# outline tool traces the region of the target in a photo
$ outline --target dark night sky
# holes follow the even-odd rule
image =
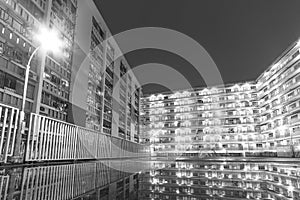
[[[95,0],[97,5],[112,33],[115,34],[129,29],[141,27],[162,27],[177,30],[191,37],[200,43],[208,52],[218,67],[225,83],[256,79],[272,62],[285,49],[300,36],[300,0],[294,0],[193,0],[185,1],[173,0],[153,1],[145,0]],[[147,63],[160,63],[168,65],[180,71],[190,82],[192,86],[203,86],[204,84],[201,77],[194,75],[192,66],[186,61],[171,53],[159,50],[149,50],[144,49],[128,53],[126,57],[132,67]],[[144,94],[166,90],[165,88],[157,85],[145,85],[143,89]]]

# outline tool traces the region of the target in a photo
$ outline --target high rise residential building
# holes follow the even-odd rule
[[[34,112],[49,116],[61,120],[66,121],[67,117],[67,102],[69,101],[70,89],[69,89],[71,74],[73,40],[77,6],[77,2],[72,0],[67,0],[63,1],[59,0],[48,1],[44,0],[24,0],[20,1],[10,0],[5,1],[0,1],[1,17],[0,21],[1,35],[0,49],[1,57],[1,81],[0,102],[19,108],[21,108],[22,96],[24,84],[25,70],[29,57],[38,45],[33,36],[38,32],[41,25],[54,29],[59,32],[59,36],[65,45],[62,55],[50,54],[46,55],[41,53],[32,60],[30,67],[30,75],[25,108],[26,112]]]
[[[120,51],[116,42],[112,38],[112,42],[106,40],[112,36],[101,15],[93,1],[59,0],[0,0],[0,103],[18,108],[21,108],[26,66],[31,53],[39,46],[34,37],[42,25],[58,32],[60,38],[65,46],[59,54],[38,52],[30,64],[30,73],[25,110],[27,114],[32,112],[63,121],[72,123],[111,135],[138,142],[139,128],[139,112],[140,86],[135,76],[131,73],[129,65],[124,57],[115,58],[116,51]],[[113,95],[114,90],[118,95]]]
[[[41,98],[37,98],[37,104],[41,104],[36,112],[54,118],[61,120],[66,121],[67,119],[68,104],[70,96],[70,84],[72,68],[72,61],[76,19],[77,1],[75,0],[54,0],[48,1],[50,3],[48,10],[47,19],[47,23],[49,23],[49,28],[57,30],[60,34],[60,36],[63,41],[64,47],[63,53],[57,56],[47,56],[45,60],[45,66],[42,74],[40,74],[40,77],[43,77],[43,81],[39,81],[39,87],[42,92],[38,91],[39,95],[41,92]],[[48,2],[44,0],[43,0],[41,2]]]
[[[18,122],[11,120],[18,115],[18,108],[22,108],[23,91],[25,80],[25,73],[30,56],[34,53],[34,57],[31,61],[25,106],[25,119],[29,125],[30,118],[29,113],[35,113],[53,118],[62,121],[67,121],[67,112],[70,93],[70,86],[72,63],[72,54],[77,5],[76,0],[22,0],[18,1],[14,0],[0,0],[0,7],[0,93],[1,115],[4,122],[9,115],[10,123],[14,123],[14,128],[13,135],[10,128],[5,128],[1,127],[2,132],[1,137],[1,148],[5,148],[4,152],[10,152],[12,155],[12,149],[15,140],[17,123]],[[59,39],[64,43],[64,47],[60,53],[54,53],[46,52],[41,49],[35,53],[40,45],[36,39],[36,35],[40,33],[41,27],[48,28],[53,30],[58,33]],[[21,138],[16,145],[18,149],[20,140],[21,149],[24,149],[27,131],[26,128],[24,134],[16,136]],[[9,144],[8,148],[4,147]]]
[[[119,56],[121,51],[118,46],[104,20],[95,4],[92,0],[78,2],[77,19],[75,29],[76,34],[75,39],[71,88],[69,121],[78,125],[83,126],[114,136],[137,142],[139,141],[139,112],[141,91],[140,90],[140,85],[134,75],[131,71],[129,65],[124,56]]]
[[[259,136],[258,127],[258,104],[255,83],[247,82],[247,83],[227,85],[224,87],[202,88],[191,91],[179,91],[169,94],[152,95],[143,99],[143,103],[145,126],[146,136],[143,140],[150,143],[154,152],[160,154],[177,154],[190,156],[205,153],[243,153],[244,147],[251,148],[254,144],[250,141]]]
[[[138,156],[140,151],[144,151],[144,147],[138,144],[139,140],[139,114],[140,86],[124,57],[115,56],[121,54],[115,39],[106,40],[112,36],[99,11],[92,0],[86,1],[66,0],[0,0],[0,122],[0,163],[13,162],[18,159],[27,161],[53,159],[60,160],[72,157],[81,159],[94,158],[134,156]],[[63,45],[59,52],[49,52],[42,48],[38,36],[42,29],[55,32]],[[25,106],[25,124],[21,126],[19,122],[23,115],[20,111],[22,107],[27,64],[30,65],[29,76]],[[33,54],[32,61],[28,63]],[[48,151],[49,147],[53,151]]]
[[[300,122],[300,72],[299,51],[300,45],[299,41],[292,45],[276,59],[272,65],[257,79],[257,89],[260,113],[260,124],[259,122],[261,136],[263,142],[259,144],[265,148],[275,148],[279,151],[285,152],[285,146],[290,146],[292,153],[299,152],[299,148]]]
[[[214,154],[225,155],[244,155],[251,156],[255,155],[278,156],[294,156],[300,152],[300,112],[299,108],[300,100],[300,89],[299,85],[300,75],[299,49],[300,47],[299,42],[295,42],[256,80],[251,82],[239,83],[206,88],[197,88],[192,90],[176,91],[172,93],[153,94],[143,97],[142,102],[142,122],[141,126],[143,130],[142,142],[150,144],[153,155],[194,156],[198,156]]]
[[[20,108],[21,105],[25,73],[25,67],[29,58],[30,54],[36,47],[32,42],[32,33],[46,17],[45,8],[45,4],[40,5],[32,1],[21,1],[20,3],[15,1],[10,0],[8,1],[0,1],[0,27],[1,31],[0,40],[0,66],[1,64],[0,73],[0,101],[5,104]],[[33,106],[38,88],[38,76],[39,70],[37,67],[37,61],[35,58],[32,63],[31,68],[27,94],[27,101],[25,105],[25,110],[28,112],[34,110]]]

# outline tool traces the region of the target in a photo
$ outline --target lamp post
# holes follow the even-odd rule
[[[22,162],[23,156],[22,158],[20,147],[21,147],[22,137],[23,133],[24,135],[25,127],[25,109],[27,90],[28,85],[30,68],[31,62],[36,53],[42,48],[45,52],[50,51],[54,52],[58,52],[59,50],[62,46],[62,41],[59,39],[58,34],[56,31],[47,29],[46,27],[40,27],[39,33],[34,37],[40,44],[32,53],[30,56],[26,66],[25,78],[23,92],[22,102],[19,119],[19,123],[18,130],[16,135],[14,149],[14,153],[12,158],[12,162],[17,163],[18,163]]]

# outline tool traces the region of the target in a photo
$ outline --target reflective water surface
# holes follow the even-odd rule
[[[0,168],[0,200],[39,199],[63,199],[79,199],[83,200],[105,199],[109,200],[113,199],[120,200],[131,199],[136,200],[145,199],[196,200],[233,199],[274,199],[278,200],[287,199],[300,199],[300,164],[299,160],[291,159],[260,159],[258,158],[249,160],[241,159],[217,158],[193,161],[143,160],[116,160],[53,165],[35,166],[25,166],[13,168]]]

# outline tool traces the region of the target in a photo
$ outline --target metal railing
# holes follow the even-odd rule
[[[19,116],[19,109],[12,107],[6,105],[0,104],[0,163],[6,163],[8,158],[8,157],[13,155],[13,152],[16,134],[17,132],[17,128]]]
[[[147,154],[146,146],[92,130],[72,124],[64,122],[44,116],[33,113],[31,113],[28,122],[28,129],[26,137],[26,144],[21,147],[25,149],[25,156],[24,161],[48,161],[71,160],[96,159],[130,157],[138,157]],[[5,105],[0,104],[0,163],[7,163],[8,158],[14,155],[14,146],[18,127],[19,113],[19,109]],[[20,127],[26,129],[26,127]]]
[[[143,145],[101,133],[96,131],[81,127],[44,116],[32,113],[30,119],[29,129],[27,139],[27,145],[25,161],[44,161],[67,160],[96,159],[111,158],[134,157],[139,157],[142,153],[146,153],[146,149]]]

